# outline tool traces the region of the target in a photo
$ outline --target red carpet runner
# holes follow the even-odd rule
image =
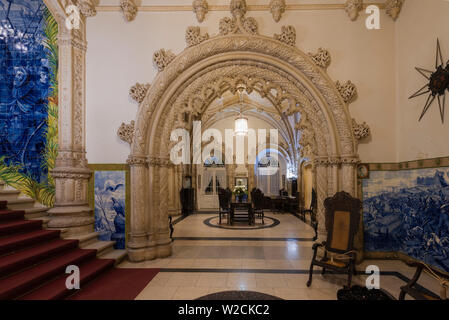
[[[60,240],[60,231],[42,230],[42,221],[31,220],[24,220],[24,211],[13,211],[7,209],[7,202],[0,200],[0,300],[43,300],[72,298],[80,300],[89,299],[97,300],[120,299],[126,300],[135,298],[148,283],[158,272],[158,270],[146,269],[114,269],[115,260],[96,259],[97,250],[86,250],[78,248],[78,240]],[[66,277],[65,270],[68,265],[77,265],[80,269],[81,291],[69,291],[65,285]]]

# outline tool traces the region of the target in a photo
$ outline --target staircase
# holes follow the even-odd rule
[[[101,244],[88,236],[83,239],[85,248],[79,248],[80,241],[75,239],[60,239],[60,230],[43,230],[43,220],[25,220],[26,210],[8,210],[9,202],[0,200],[0,300],[39,300],[64,299],[76,292],[67,290],[65,283],[67,276],[65,272],[67,265],[79,266],[81,290],[86,283],[93,281],[97,277],[112,269],[119,259],[115,259],[116,255],[112,249],[113,243]],[[103,259],[97,259],[98,254]]]
[[[42,205],[30,198],[21,194],[21,192],[7,185],[2,181],[0,179],[0,201],[7,201],[8,209],[24,211],[26,220],[37,220],[42,221],[42,226],[45,230],[50,219],[47,212],[49,208]],[[126,258],[127,254],[126,250],[114,250],[114,246],[115,242],[109,241],[99,241],[97,232],[93,232],[86,235],[77,236],[74,238],[64,236],[64,233],[61,233],[61,237],[67,240],[78,240],[80,248],[90,250],[97,250],[97,258],[108,259],[112,259],[116,260],[116,264],[120,263]]]

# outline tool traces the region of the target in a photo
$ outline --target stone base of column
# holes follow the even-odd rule
[[[165,258],[171,256],[172,252],[172,242],[170,238],[168,232],[163,234],[159,235],[160,239],[156,241],[152,241],[151,243],[145,243],[138,237],[132,237],[138,241],[128,243],[127,252],[128,250],[128,259],[132,262],[140,262],[148,260],[154,260],[160,258]]]
[[[59,207],[55,207],[49,210],[49,216],[50,220],[48,224],[48,229],[56,229],[60,230],[64,238],[70,237],[74,237],[87,234],[94,232],[94,228],[95,218],[93,214],[93,210],[88,206],[61,206]]]

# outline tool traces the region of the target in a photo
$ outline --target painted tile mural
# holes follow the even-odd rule
[[[432,169],[425,169],[398,171],[375,171],[370,173],[370,179],[364,180],[363,185],[365,237],[365,250],[375,252],[391,252],[396,251],[401,252],[444,270],[449,271],[449,168],[434,168]]]
[[[96,171],[94,179],[95,179],[95,231],[99,233],[99,239],[103,241],[116,241],[115,249],[125,249],[125,225],[126,219],[125,215],[126,205],[126,171]]]
[[[57,24],[45,6],[42,0],[0,0],[0,178],[45,204],[51,204],[54,196],[53,183],[47,172],[53,167],[57,148],[57,67],[58,63],[57,50]]]

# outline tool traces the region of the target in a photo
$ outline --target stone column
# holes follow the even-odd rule
[[[128,256],[131,261],[135,262],[144,261],[146,258],[146,249],[148,245],[148,226],[146,217],[147,215],[146,208],[151,204],[152,199],[147,197],[146,182],[148,178],[148,185],[152,185],[153,181],[152,182],[151,171],[148,176],[147,162],[145,157],[134,157],[130,156],[127,162],[130,166],[131,182],[131,207],[130,224],[128,234]]]
[[[155,221],[156,225],[154,229],[156,230],[156,235],[155,239],[157,247],[157,257],[160,258],[166,257],[171,255],[172,249],[171,241],[170,237],[168,216],[169,214],[169,168],[172,164],[170,159],[159,158],[161,159],[155,159],[156,169],[158,170],[159,180],[159,199],[158,208],[154,208],[158,211],[158,217]],[[157,192],[157,189],[152,192]]]
[[[75,237],[94,232],[94,218],[93,211],[88,204],[87,185],[92,172],[87,167],[86,150],[85,117],[85,56],[87,45],[85,38],[86,31],[85,26],[86,18],[81,16],[80,29],[69,30],[64,27],[63,19],[59,18],[59,86],[59,111],[58,154],[54,168],[51,173],[55,181],[56,193],[54,206],[49,212],[50,221],[48,225],[48,229],[62,229],[64,237]]]
[[[342,167],[342,185],[343,191],[344,191],[350,194],[354,197],[356,194],[356,169],[359,162],[360,162],[358,158],[354,157],[346,157],[341,159]]]
[[[313,171],[314,180],[314,184],[316,185],[315,189],[317,193],[317,198],[318,206],[317,210],[318,232],[318,236],[320,241],[325,241],[327,234],[325,226],[325,211],[324,202],[328,195],[328,168],[329,162],[327,158],[320,158],[314,160]]]

